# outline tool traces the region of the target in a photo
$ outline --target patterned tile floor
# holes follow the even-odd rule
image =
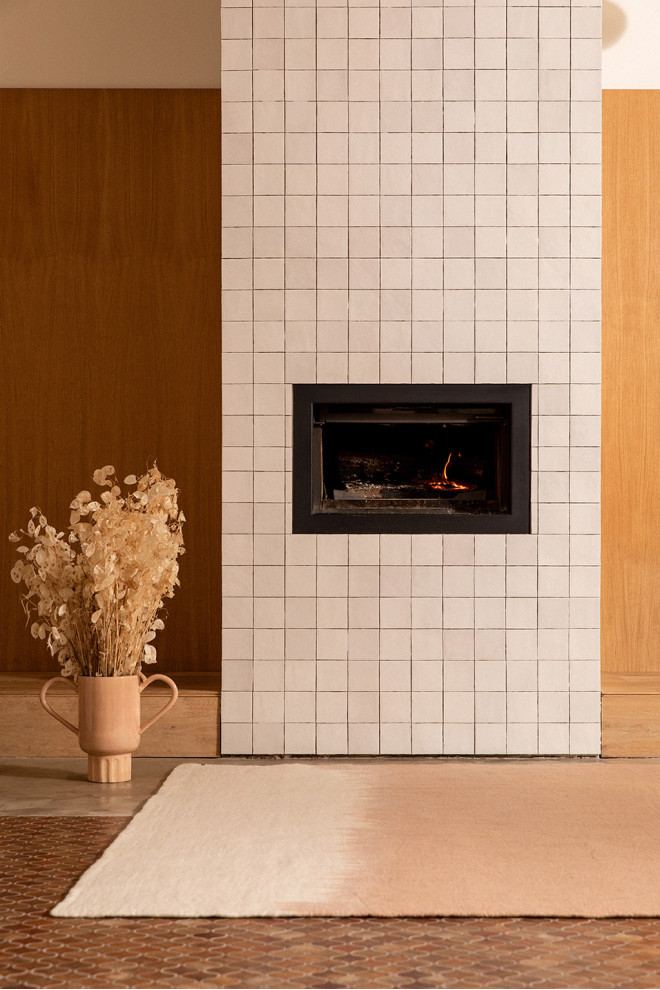
[[[660,984],[660,919],[367,919],[113,919],[89,920],[49,918],[48,910],[126,824],[127,817],[4,817],[0,817],[0,988],[286,988],[529,988],[600,988],[621,987],[658,988]]]

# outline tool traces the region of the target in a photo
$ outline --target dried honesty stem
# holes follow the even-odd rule
[[[178,508],[176,482],[162,475],[155,464],[142,477],[126,476],[124,484],[135,487],[123,496],[112,465],[95,471],[93,482],[104,490],[96,501],[87,490],[79,492],[72,502],[68,538],[50,526],[39,508],[33,507],[27,529],[10,534],[20,556],[11,571],[12,581],[27,588],[20,601],[31,623],[31,636],[44,640],[61,665],[63,676],[126,676],[141,673],[141,664],[156,661],[156,649],[151,643],[164,624],[158,614],[179,583],[177,557],[184,552],[182,530],[185,518]]]

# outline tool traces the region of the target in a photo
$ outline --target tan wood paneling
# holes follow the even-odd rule
[[[660,91],[615,90],[603,92],[603,360],[602,591],[603,750],[605,756],[660,756],[660,564],[660,333],[660,282],[657,277],[660,237]]]
[[[78,489],[91,487],[94,468],[112,462],[121,476],[141,471],[156,458],[162,470],[176,479],[188,522],[185,527],[186,553],[181,559],[181,587],[169,605],[165,631],[158,636],[159,670],[219,670],[221,422],[220,253],[220,94],[218,90],[19,90],[0,90],[0,458],[4,494],[0,504],[0,614],[3,620],[0,670],[57,671],[56,662],[26,632],[16,589],[7,576],[14,556],[4,534],[26,523],[30,506],[37,504],[60,529],[68,523],[68,504]]]
[[[660,282],[657,275],[660,239],[660,91],[619,90],[603,93],[603,304],[602,661],[603,670],[635,673],[660,671],[660,518]]]

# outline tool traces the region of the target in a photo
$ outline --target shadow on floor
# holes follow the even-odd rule
[[[13,762],[7,762],[0,760],[0,777],[13,777],[39,779],[55,779],[71,781],[87,781],[87,775],[84,769],[80,772],[75,772],[60,766],[51,768],[43,766],[26,765],[22,766]]]

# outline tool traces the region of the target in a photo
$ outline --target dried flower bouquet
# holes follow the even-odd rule
[[[177,558],[183,551],[182,525],[186,518],[178,508],[178,492],[174,480],[163,476],[155,464],[142,477],[127,476],[123,484],[135,487],[123,495],[112,465],[95,471],[94,483],[105,490],[96,501],[87,490],[79,492],[72,502],[68,538],[51,527],[39,508],[33,507],[27,529],[10,534],[20,556],[10,573],[14,582],[27,588],[20,598],[34,637],[45,640],[52,655],[57,656],[63,676],[125,676],[141,674],[141,665],[155,663],[157,653],[152,641],[164,624],[158,614],[179,583]]]

